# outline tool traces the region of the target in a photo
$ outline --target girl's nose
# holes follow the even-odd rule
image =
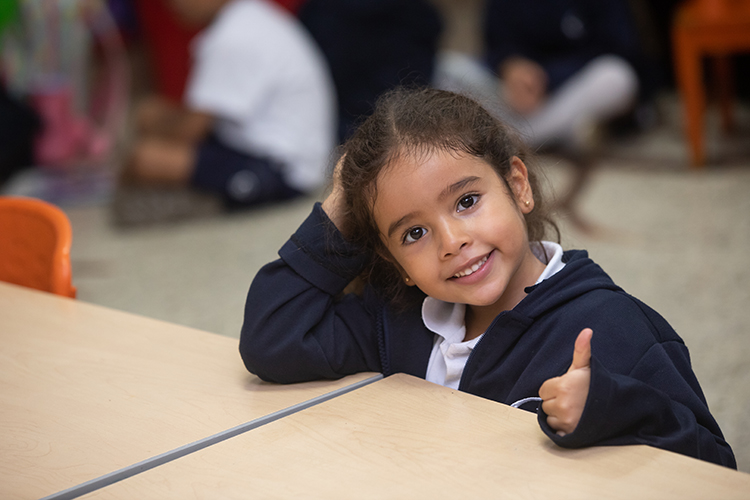
[[[468,231],[466,231],[461,222],[453,220],[444,222],[440,230],[440,247],[439,251],[442,258],[446,258],[457,255],[463,247],[468,246],[471,241],[471,238]]]

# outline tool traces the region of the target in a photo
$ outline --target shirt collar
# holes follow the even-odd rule
[[[428,296],[424,300],[422,306],[422,321],[429,330],[439,335],[449,342],[454,343],[462,342],[465,336],[465,326],[464,321],[466,304],[449,303]],[[532,245],[532,252],[541,262],[546,263],[546,267],[537,280],[536,284],[550,277],[561,270],[566,265],[562,261],[563,249],[558,243],[543,241]]]
[[[566,265],[562,261],[563,251],[562,247],[558,243],[547,241],[542,241],[537,244],[531,244],[533,254],[542,262],[547,264],[545,268],[537,280],[535,284],[537,284],[549,278],[561,270]]]
[[[465,304],[459,304],[446,302],[427,296],[422,305],[422,318],[424,323],[427,328],[452,343],[457,343],[462,341],[465,336],[465,326],[464,322],[465,308]]]

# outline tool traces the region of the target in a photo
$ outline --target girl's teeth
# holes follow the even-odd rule
[[[466,269],[454,275],[454,277],[458,278],[470,275],[477,271],[487,260],[488,256],[485,256],[481,261]]]

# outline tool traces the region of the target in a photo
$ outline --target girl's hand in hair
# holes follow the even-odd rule
[[[574,431],[580,420],[588,395],[590,382],[591,338],[593,333],[591,329],[587,328],[580,332],[576,340],[572,362],[568,370],[564,375],[550,379],[544,382],[539,390],[539,394],[543,401],[542,408],[547,415],[547,423],[558,435],[563,436]]]
[[[343,219],[342,221],[344,210],[343,211],[344,198],[343,187],[341,183],[341,171],[345,155],[339,159],[339,160],[334,168],[332,178],[332,188],[330,193],[322,204],[322,208],[326,213],[329,218],[336,226],[340,230],[342,229]]]

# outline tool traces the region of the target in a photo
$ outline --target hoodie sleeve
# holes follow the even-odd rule
[[[539,422],[544,432],[557,444],[563,447],[576,448],[594,445],[616,445],[645,444],[730,467],[737,468],[733,452],[724,439],[718,425],[710,413],[699,385],[691,368],[687,349],[681,341],[672,340],[653,344],[627,374],[612,373],[603,361],[594,354],[591,361],[591,380],[588,398],[580,421],[574,432],[560,438],[548,424],[546,415],[539,409]]]
[[[240,341],[240,353],[247,369],[264,380],[279,383],[290,383],[327,378],[332,379],[363,371],[381,371],[375,320],[361,297],[351,294],[341,297],[342,290],[362,271],[367,255],[345,241],[320,206],[316,204],[311,214],[279,252],[281,258],[266,265],[258,272],[249,289]]]

